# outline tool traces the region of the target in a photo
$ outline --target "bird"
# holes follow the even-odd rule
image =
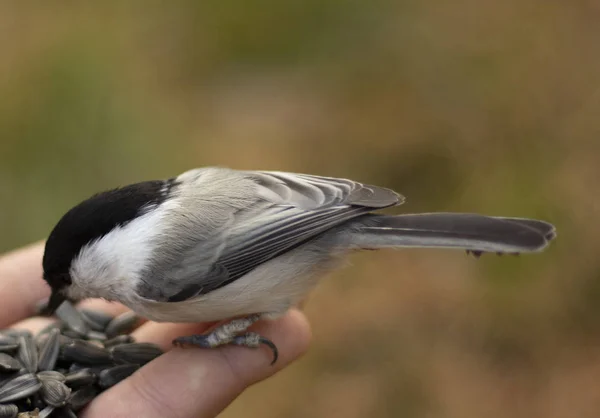
[[[271,340],[247,329],[257,320],[278,318],[306,297],[325,275],[341,266],[346,255],[354,251],[390,248],[438,248],[461,249],[477,257],[484,253],[513,254],[540,252],[556,237],[556,228],[549,222],[526,218],[489,216],[472,213],[439,212],[389,215],[377,213],[381,209],[401,205],[406,199],[394,190],[347,179],[277,171],[238,170],[222,167],[204,167],[189,170],[175,177],[140,182],[97,193],[68,210],[53,228],[45,244],[43,260],[43,278],[52,290],[45,314],[51,314],[66,300],[74,302],[91,297],[120,302],[141,316],[157,322],[225,322],[205,334],[180,336],[172,344],[213,348],[228,344],[255,348],[265,345],[273,351],[273,364],[278,358],[278,349]]]

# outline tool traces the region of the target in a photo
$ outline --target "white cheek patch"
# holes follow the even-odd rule
[[[117,295],[122,298],[132,295],[140,278],[140,273],[147,267],[155,246],[155,238],[162,233],[166,217],[177,203],[170,201],[136,218],[123,226],[117,227],[106,235],[84,246],[72,264],[70,271],[74,286],[87,292],[88,296],[112,299]]]

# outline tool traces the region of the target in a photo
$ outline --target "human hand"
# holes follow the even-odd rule
[[[208,328],[209,324],[162,324],[151,322],[145,323],[131,333],[137,341],[154,343],[162,347],[167,352],[143,367],[131,376],[98,396],[80,415],[87,418],[114,417],[131,417],[160,418],[164,417],[195,418],[214,417],[251,385],[267,378],[283,368],[299,357],[307,350],[310,339],[310,328],[304,315],[297,310],[293,310],[277,321],[259,322],[253,329],[272,340],[278,347],[280,355],[276,364],[271,367],[271,351],[259,349],[255,350],[230,346],[208,350],[195,348],[173,349],[171,342],[174,338],[183,335],[200,334]],[[41,261],[43,253],[43,244],[36,244],[0,257],[0,329],[9,327],[27,329],[35,333],[49,323],[50,318],[30,317],[35,314],[36,303],[49,295],[49,289],[42,279]],[[92,300],[81,303],[87,307],[115,314],[125,311],[126,307],[98,300]]]

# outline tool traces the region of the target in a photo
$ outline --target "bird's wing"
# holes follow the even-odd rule
[[[253,181],[255,197],[247,207],[236,212],[232,221],[224,234],[219,256],[215,259],[210,273],[201,277],[189,277],[180,284],[179,291],[167,297],[168,301],[180,301],[211,292],[232,282],[248,273],[261,264],[290,250],[331,228],[357,216],[376,209],[400,204],[405,200],[402,196],[388,189],[363,184],[349,180],[280,172],[246,172],[247,177]]]

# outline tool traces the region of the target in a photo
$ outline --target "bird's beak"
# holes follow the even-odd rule
[[[66,298],[61,291],[53,289],[47,307],[43,310],[42,314],[48,316],[52,315],[66,299]]]

